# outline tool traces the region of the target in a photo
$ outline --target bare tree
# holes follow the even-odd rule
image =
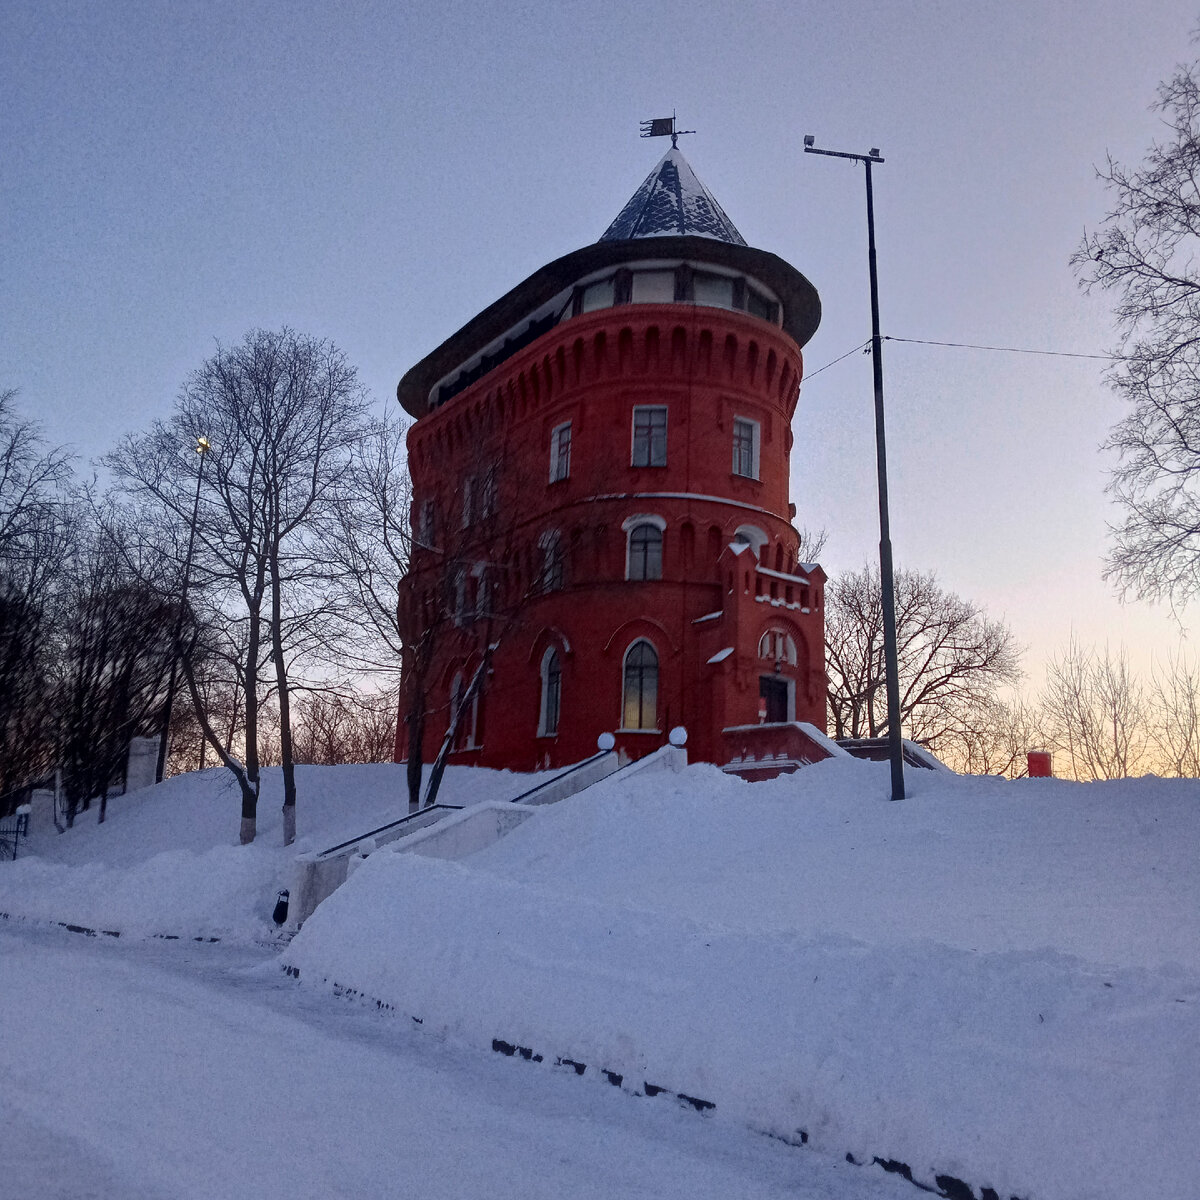
[[[365,433],[365,394],[345,356],[330,342],[299,335],[287,328],[278,332],[252,331],[237,347],[222,347],[185,382],[170,421],[157,423],[147,435],[125,439],[106,461],[133,494],[158,505],[180,524],[190,520],[195,464],[187,457],[199,436],[210,442],[197,520],[195,588],[245,627],[241,673],[244,763],[230,750],[210,720],[201,722],[210,745],[238,778],[243,795],[241,841],[254,840],[259,782],[259,709],[270,686],[278,712],[280,756],[284,779],[284,841],[294,841],[296,790],[290,726],[290,698],[298,660],[326,652],[339,618],[319,533],[333,518],[336,495],[353,446]],[[194,701],[203,700],[194,663],[186,680]],[[263,660],[271,664],[270,684],[263,676]]]
[[[1131,168],[1110,159],[1099,175],[1113,196],[1113,206],[1099,230],[1086,234],[1072,259],[1082,286],[1114,292],[1120,340],[1109,382],[1131,407],[1126,417],[1114,427],[1106,445],[1120,456],[1109,487],[1125,513],[1116,529],[1106,574],[1126,593],[1184,604],[1200,590],[1200,259],[1196,254],[1200,232],[1200,63],[1179,67],[1173,77],[1160,85],[1154,109],[1166,134],[1152,145],[1140,167]]]
[[[1155,748],[1157,768],[1179,777],[1200,778],[1200,666],[1181,651],[1152,672],[1148,702],[1149,734]]]
[[[1040,709],[1022,696],[1003,697],[995,695],[963,713],[959,724],[938,744],[938,753],[948,765],[963,773],[1000,775],[1010,778],[1021,777],[1027,770],[1028,751],[1043,748],[1045,737]]]
[[[19,416],[13,390],[0,392],[0,814],[8,806],[5,797],[49,768],[54,747],[48,735],[51,722],[51,638],[54,598],[73,533],[65,491],[71,475],[70,456],[63,450],[47,449],[35,424]]]
[[[131,569],[132,548],[120,541],[120,526],[91,524],[69,555],[59,601],[56,704],[59,747],[69,826],[78,810],[88,808],[92,799],[99,796],[99,821],[104,821],[110,788],[122,781],[131,738],[150,732],[161,704],[173,651],[172,630],[176,617],[175,605],[145,579],[151,571]],[[79,504],[78,526],[88,520]]]
[[[936,749],[959,738],[981,708],[994,699],[998,689],[1019,679],[1019,650],[1012,634],[1002,622],[989,619],[981,608],[940,587],[934,575],[900,570],[895,575],[896,616],[902,722],[905,734]],[[831,578],[826,589],[826,631],[829,710],[836,738],[880,737],[887,733],[882,605],[878,569],[866,567]]]
[[[334,692],[314,692],[301,697],[294,709],[295,722],[294,743],[297,762],[329,765],[391,761],[395,744],[397,705],[396,696],[384,693],[347,695]]]
[[[1136,773],[1144,767],[1147,746],[1146,701],[1144,689],[1134,675],[1123,650],[1113,654],[1107,646],[1103,653],[1082,647],[1073,637],[1065,650],[1049,662],[1042,704],[1048,734],[1054,747],[1066,759],[1072,778],[1089,781],[1122,778]]]
[[[465,672],[458,692],[449,696],[444,733],[419,802],[428,807],[435,802],[448,759],[468,732],[489,677],[497,648],[522,622],[532,601],[539,595],[562,588],[567,581],[566,547],[557,540],[537,541],[540,522],[529,517],[522,499],[530,486],[501,445],[493,458],[478,453],[454,472],[455,484],[445,482],[432,494],[413,496],[412,564],[400,587],[399,628],[404,648],[401,684],[401,711],[407,726],[409,809],[417,807],[423,767],[423,745],[429,718],[444,715],[431,705],[436,669],[451,661],[461,664]]]

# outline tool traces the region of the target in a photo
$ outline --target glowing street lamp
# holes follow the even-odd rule
[[[865,155],[816,148],[814,135],[804,135],[804,152],[848,159],[863,163],[865,167],[871,309],[872,313],[872,346],[880,531],[880,570],[883,616],[889,754],[893,800],[902,800],[905,795],[904,785],[893,570],[887,487],[884,400],[872,183],[872,164],[884,162],[877,147]]]

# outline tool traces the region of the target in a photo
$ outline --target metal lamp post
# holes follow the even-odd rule
[[[847,159],[863,163],[865,168],[872,331],[872,352],[880,528],[880,569],[883,616],[889,755],[893,801],[905,797],[904,787],[893,569],[887,485],[884,399],[872,182],[872,165],[884,161],[877,148],[872,148],[866,155],[815,148],[814,135],[804,136],[804,152]]]
[[[166,699],[164,705],[161,733],[156,766],[155,782],[161,782],[164,777],[168,747],[169,730],[177,681],[180,642],[187,599],[205,457],[211,448],[206,436],[201,435],[196,438],[195,450],[199,456],[196,487],[189,529],[189,538],[185,559],[178,612],[173,633],[171,662]]]

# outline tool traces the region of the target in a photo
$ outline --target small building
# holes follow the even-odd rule
[[[748,726],[806,723],[825,730],[824,571],[806,560],[789,497],[789,461],[805,346],[820,322],[819,295],[804,275],[776,255],[750,247],[673,145],[598,241],[546,265],[477,315],[402,377],[397,400],[416,419],[408,435],[414,550],[400,605],[409,645],[396,759],[406,758],[409,739],[419,735],[428,762],[457,716],[451,762],[526,770],[575,762],[594,752],[599,734],[614,731],[618,748],[635,759],[664,744],[673,725],[687,727],[689,758],[725,765],[745,755]]]

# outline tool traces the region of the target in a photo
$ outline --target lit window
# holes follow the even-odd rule
[[[632,467],[658,467],[667,465],[667,408],[663,406],[638,406],[633,409]]]
[[[541,672],[541,699],[538,736],[549,736],[557,734],[561,707],[561,666],[557,652],[552,646],[543,656]]]
[[[732,471],[736,475],[754,479],[759,478],[759,423],[739,416],[733,423],[733,442]]]
[[[567,479],[570,473],[571,435],[571,423],[567,422],[554,428],[551,435],[550,470],[549,478],[551,483]]]
[[[623,676],[622,727],[626,729],[655,729],[657,720],[658,658],[653,646],[648,641],[640,640],[632,645],[626,655]]]
[[[629,531],[627,574],[628,580],[656,580],[662,577],[663,530],[652,523],[635,524]]]

